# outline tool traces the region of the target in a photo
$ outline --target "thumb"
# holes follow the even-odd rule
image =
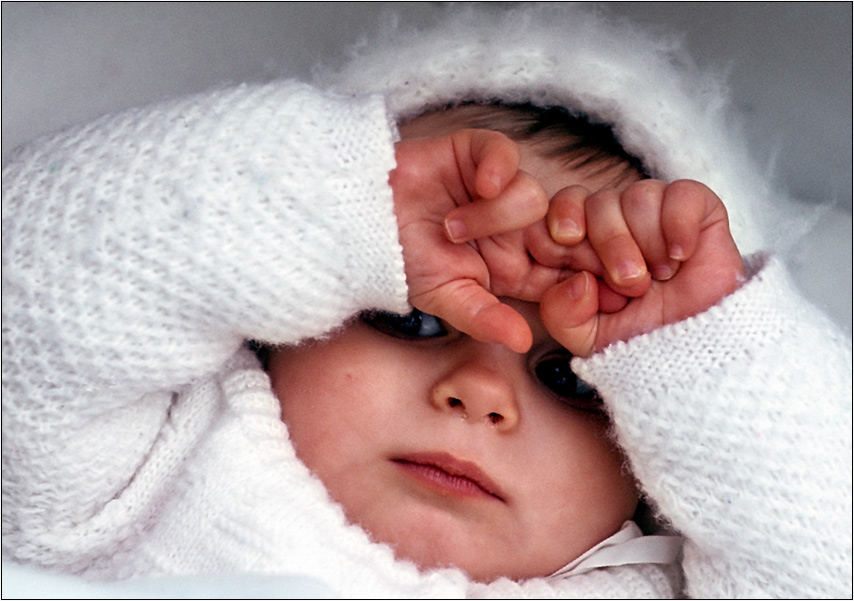
[[[451,326],[479,341],[502,344],[518,353],[528,352],[532,344],[532,334],[529,325],[523,316],[507,304],[503,303],[474,280],[464,280],[446,284],[434,290],[409,297],[413,306],[447,321]]]
[[[590,272],[582,271],[555,285],[545,292],[541,301],[541,316],[543,323],[553,338],[573,355],[585,357],[591,355],[595,350],[595,344],[599,327],[599,292],[595,277]]]

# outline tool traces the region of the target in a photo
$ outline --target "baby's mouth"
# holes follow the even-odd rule
[[[446,453],[417,453],[391,459],[409,474],[442,494],[473,498],[484,497],[506,502],[500,490],[484,472],[476,465],[470,462],[460,460]]]

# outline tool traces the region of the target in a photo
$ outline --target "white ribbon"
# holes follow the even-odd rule
[[[629,520],[624,523],[619,531],[595,546],[567,565],[555,572],[549,577],[563,577],[585,573],[596,568],[645,563],[668,564],[675,562],[681,550],[681,537],[656,535],[645,536],[635,522]]]

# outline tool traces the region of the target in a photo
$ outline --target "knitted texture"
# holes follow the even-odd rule
[[[676,591],[675,577],[662,567],[623,568],[586,574],[573,584],[573,579],[537,579],[524,583],[472,584],[460,570],[420,571],[346,521],[341,510],[295,455],[268,379],[252,354],[239,348],[246,337],[283,344],[325,334],[358,309],[380,306],[396,311],[406,308],[404,278],[387,180],[395,134],[379,100],[336,99],[291,83],[260,87],[244,87],[119,115],[58,135],[17,155],[4,174],[3,548],[6,558],[94,578],[113,579],[207,573],[287,573],[313,576],[354,597],[461,597],[470,593],[537,597],[600,593],[620,595],[636,581],[659,597]],[[337,129],[320,116],[337,115]]]
[[[206,404],[170,407],[174,394],[220,369],[248,337],[279,343],[322,335],[365,306],[406,309],[406,290],[387,177],[394,164],[392,137],[382,99],[342,100],[318,94],[305,86],[286,83],[272,86],[238,88],[111,117],[59,135],[16,155],[3,176],[3,389],[3,514],[7,545],[19,558],[76,568],[136,531],[156,509],[163,487],[210,424],[216,411]],[[188,426],[178,433],[165,424],[177,411]],[[157,461],[142,462],[158,448]],[[117,436],[127,452],[116,452]]]
[[[609,124],[626,151],[640,158],[652,176],[666,180],[692,178],[708,185],[723,199],[729,211],[734,239],[744,254],[764,249],[780,229],[768,209],[771,204],[778,208],[786,202],[784,195],[773,188],[746,152],[740,125],[734,119],[724,80],[719,74],[697,68],[675,37],[647,34],[627,23],[608,20],[594,10],[565,3],[522,4],[513,10],[483,10],[469,6],[450,8],[434,27],[419,31],[393,22],[370,41],[355,48],[351,59],[337,71],[319,71],[317,81],[346,93],[381,93],[387,97],[391,112],[402,121],[429,110],[466,101],[520,103],[563,106],[599,122]]]
[[[352,597],[667,597],[679,594],[679,568],[649,565],[610,567],[567,578],[474,583],[458,570],[419,571],[352,525],[294,453],[266,375],[242,344],[247,338],[289,344],[328,334],[362,308],[407,309],[405,278],[387,177],[394,164],[395,129],[381,97],[363,94],[365,86],[387,95],[392,118],[462,98],[559,101],[614,123],[620,138],[654,170],[666,176],[700,178],[720,192],[736,217],[741,245],[751,249],[749,205],[769,192],[724,137],[715,83],[704,106],[689,109],[691,82],[669,90],[667,46],[621,69],[629,44],[648,49],[653,41],[626,33],[613,51],[605,47],[602,26],[594,16],[561,34],[560,56],[584,53],[573,72],[547,51],[557,35],[547,27],[538,48],[526,44],[534,32],[528,18],[485,21],[494,30],[482,52],[467,43],[463,20],[440,33],[406,40],[388,66],[413,64],[412,79],[383,79],[369,60],[343,98],[290,82],[235,88],[112,116],[42,141],[15,155],[3,175],[3,549],[5,558],[99,578],[242,572],[309,574]],[[685,589],[693,596],[851,596],[851,344],[793,292],[778,264],[757,265],[742,289],[701,315],[612,347],[575,365],[580,374],[603,393],[632,470],[658,512],[685,537]],[[660,104],[649,80],[678,101]]]
[[[744,288],[703,315],[615,346],[594,357],[573,363],[580,376],[594,383],[609,403],[616,435],[629,458],[634,473],[657,508],[686,538],[683,565],[691,597],[849,597],[851,593],[851,342],[807,303],[796,297],[781,265],[771,260]]]

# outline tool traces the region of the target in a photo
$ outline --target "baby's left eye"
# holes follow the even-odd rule
[[[594,412],[604,412],[602,401],[595,389],[582,380],[571,370],[570,363],[572,356],[567,352],[557,352],[546,355],[537,362],[533,370],[538,380],[564,403],[573,408]]]
[[[415,309],[408,314],[403,315],[382,311],[368,311],[361,314],[361,319],[367,324],[385,334],[398,338],[412,340],[445,337],[449,333],[439,318]]]

